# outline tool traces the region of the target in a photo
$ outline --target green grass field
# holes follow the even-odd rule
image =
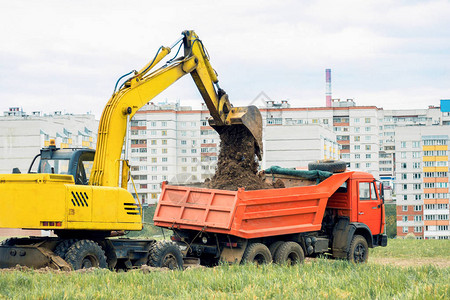
[[[298,298],[313,299],[317,298],[396,299],[450,299],[450,267],[446,266],[422,265],[418,266],[413,262],[424,257],[450,261],[450,241],[410,240],[390,240],[388,248],[378,248],[371,252],[371,260],[394,259],[409,259],[410,265],[401,267],[388,264],[384,265],[372,261],[364,265],[353,265],[345,261],[321,259],[311,259],[304,264],[291,267],[274,265],[259,266],[249,265],[224,265],[214,268],[198,268],[181,271],[172,271],[160,270],[146,273],[140,270],[123,273],[116,273],[105,270],[63,273],[58,272],[22,271],[0,271],[0,297],[7,298],[40,299],[116,299],[171,298],[184,299],[229,298],[244,299],[268,298],[283,299]]]

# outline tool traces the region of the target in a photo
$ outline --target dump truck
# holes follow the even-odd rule
[[[266,181],[282,180],[285,188],[254,190],[239,189],[235,191],[222,190],[164,184],[154,217],[155,225],[173,230],[171,239],[179,244],[185,256],[198,257],[203,265],[213,265],[221,261],[233,263],[247,262],[266,263],[273,261],[277,263],[289,263],[302,262],[305,256],[313,257],[321,254],[336,258],[346,259],[356,263],[363,263],[367,261],[370,247],[387,246],[387,237],[384,233],[385,220],[383,192],[382,184],[376,181],[372,175],[366,172],[348,171],[337,173],[318,171],[295,171],[278,168],[279,171],[265,173]],[[320,167],[322,163],[315,165]]]
[[[55,237],[10,238],[0,244],[0,268],[7,268],[19,265],[36,268],[47,267],[63,269],[77,269],[93,267],[116,269],[127,269],[147,264],[157,267],[181,268],[184,263],[179,247],[169,241],[158,242],[153,239],[139,240],[112,237],[122,236],[126,231],[139,231],[143,229],[141,201],[127,190],[130,177],[130,164],[128,160],[128,134],[130,130],[130,120],[138,110],[179,79],[187,74],[191,75],[211,115],[209,122],[219,133],[229,126],[245,126],[255,138],[256,155],[261,156],[262,119],[259,111],[255,106],[243,107],[232,107],[227,94],[219,85],[216,71],[211,66],[209,56],[202,41],[194,31],[184,31],[179,39],[169,47],[161,46],[152,60],[139,71],[134,70],[118,79],[113,94],[107,103],[100,118],[96,150],[84,149],[58,149],[54,143],[40,151],[32,163],[26,175],[15,168],[12,174],[0,174],[0,228],[17,228],[54,231]],[[159,68],[154,67],[165,58],[174,48],[177,52]],[[184,55],[178,55],[183,47]]]

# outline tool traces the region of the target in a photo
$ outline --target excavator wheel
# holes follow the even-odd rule
[[[95,242],[91,240],[79,240],[72,245],[68,250],[65,257],[66,262],[70,264],[74,270],[89,268],[106,268],[108,267],[105,254],[102,248]]]
[[[78,241],[77,239],[65,239],[58,244],[53,252],[57,255],[61,257],[63,259],[65,259],[67,251],[72,245]]]

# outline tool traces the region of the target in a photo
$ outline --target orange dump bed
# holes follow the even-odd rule
[[[163,184],[161,196],[154,217],[155,225],[168,228],[186,229],[227,234],[249,239],[254,238],[287,234],[320,230],[323,217],[329,197],[350,177],[353,171],[333,175],[317,185],[285,188],[248,191],[241,189],[237,191],[231,191],[180,186],[174,186]]]

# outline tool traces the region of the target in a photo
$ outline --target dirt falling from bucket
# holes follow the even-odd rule
[[[258,161],[255,154],[255,140],[247,128],[241,125],[235,125],[233,126],[226,126],[220,134],[221,143],[219,156],[215,174],[209,182],[205,182],[208,188],[228,190],[236,190],[242,187],[248,190],[268,189],[273,187],[265,182],[257,175],[258,169]]]

